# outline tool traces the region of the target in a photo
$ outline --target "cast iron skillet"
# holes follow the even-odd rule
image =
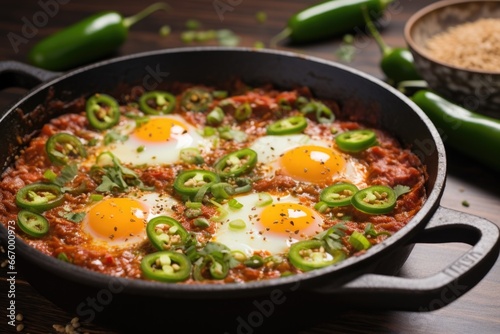
[[[475,286],[493,266],[499,254],[499,231],[496,225],[484,219],[441,207],[440,200],[446,180],[446,163],[444,146],[435,128],[422,111],[401,93],[377,79],[343,65],[292,53],[238,48],[207,48],[174,49],[143,53],[102,62],[61,74],[48,72],[15,62],[0,63],[0,82],[7,86],[20,86],[32,89],[22,99],[2,114],[0,121],[2,171],[11,164],[22,145],[17,139],[22,138],[24,144],[45,122],[63,112],[50,107],[51,100],[67,101],[96,92],[115,93],[133,85],[141,85],[148,90],[159,89],[167,82],[179,81],[217,85],[237,77],[252,85],[271,83],[281,88],[291,88],[297,85],[308,85],[317,96],[338,99],[344,108],[360,109],[363,118],[374,119],[376,124],[394,134],[420,157],[427,166],[429,175],[427,184],[428,200],[414,218],[401,230],[363,255],[345,260],[339,264],[295,276],[261,282],[229,285],[179,285],[114,278],[86,270],[44,255],[27,246],[21,239],[10,239],[4,226],[0,224],[1,239],[7,248],[15,247],[18,269],[39,292],[58,305],[80,317],[81,322],[95,321],[118,327],[123,330],[144,330],[148,324],[152,328],[169,328],[173,322],[186,325],[188,329],[209,327],[220,332],[255,332],[269,324],[298,328],[304,313],[323,314],[325,310],[352,308],[367,308],[416,311],[427,311],[445,306]],[[463,242],[474,246],[453,263],[431,277],[411,279],[394,276],[403,264],[415,243],[438,243]]]

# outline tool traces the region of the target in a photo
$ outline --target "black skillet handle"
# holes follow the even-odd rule
[[[429,277],[421,278],[406,278],[373,274],[365,274],[345,284],[337,291],[332,291],[335,295],[344,294],[346,300],[357,305],[366,305],[367,297],[374,308],[380,309],[410,311],[430,311],[438,309],[449,304],[477,285],[493,266],[498,258],[500,247],[500,232],[498,226],[485,219],[465,213],[445,208],[439,207],[427,226],[414,242],[419,243],[430,243],[461,242],[474,246],[441,271]],[[323,291],[327,296],[331,293]]]
[[[13,87],[18,87],[27,89],[31,89],[43,82],[46,82],[61,75],[61,73],[49,71],[16,61],[2,61],[0,64],[0,90]]]

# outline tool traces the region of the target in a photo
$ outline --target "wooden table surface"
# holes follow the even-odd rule
[[[158,12],[132,27],[127,40],[116,55],[125,55],[144,51],[187,46],[180,36],[186,29],[186,20],[195,19],[202,23],[202,29],[231,29],[239,38],[239,45],[252,47],[261,42],[268,48],[270,39],[284,27],[289,16],[315,2],[315,0],[272,1],[260,0],[193,0],[177,1],[169,0],[170,12]],[[470,333],[484,334],[500,332],[500,267],[497,263],[481,282],[465,295],[443,308],[430,312],[370,311],[351,310],[337,312],[299,332],[304,333]],[[44,0],[38,1],[16,0],[3,0],[0,15],[0,61],[9,60],[24,61],[29,48],[41,38],[61,28],[101,10],[116,10],[127,16],[139,11],[153,1],[96,1]],[[448,150],[448,170],[447,183],[441,205],[445,207],[481,216],[500,226],[500,178],[498,174],[455,152]],[[22,333],[56,333],[54,325],[65,326],[76,316],[70,312],[59,309],[35,291],[22,277],[20,272],[16,281],[16,313],[23,314],[23,319],[16,322],[23,325]],[[306,45],[296,46],[282,43],[275,47],[344,63],[384,80],[378,65],[381,54],[372,39],[357,35],[354,56],[351,60],[340,58],[341,37]],[[470,246],[457,243],[432,245],[417,244],[399,275],[406,277],[422,277],[433,274],[451,263]],[[403,32],[404,24],[412,13],[433,1],[423,1],[402,0],[396,2],[383,18],[384,28],[381,33],[388,44],[394,46],[404,46]],[[6,267],[0,269],[0,333],[16,333],[15,329],[7,324],[6,314],[8,285],[6,279]],[[4,110],[26,92],[20,89],[14,88],[0,92],[0,107]],[[118,333],[94,324],[85,323],[79,330],[91,333]],[[172,31],[166,36],[160,36],[158,28],[167,24]],[[13,45],[8,35],[23,37],[22,42]],[[192,43],[191,45],[216,45],[217,41]],[[257,18],[259,12],[265,14],[266,18],[262,23]],[[214,8],[225,4],[220,14]],[[1,253],[2,262],[6,255]]]

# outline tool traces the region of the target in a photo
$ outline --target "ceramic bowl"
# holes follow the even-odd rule
[[[476,21],[483,18],[491,18],[500,20],[500,0],[478,0],[474,1],[454,0],[445,0],[436,2],[423,8],[412,15],[405,26],[404,35],[407,45],[414,57],[416,69],[431,89],[467,108],[467,109],[500,118],[500,69],[492,71],[467,68],[450,64],[433,57],[427,47],[427,42],[435,35],[462,24]]]

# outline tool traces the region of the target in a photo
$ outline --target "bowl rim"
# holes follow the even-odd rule
[[[426,16],[434,12],[444,8],[467,3],[498,3],[500,6],[500,0],[441,0],[422,8],[410,16],[404,27],[403,35],[411,51],[417,53],[422,57],[442,66],[461,71],[475,74],[494,75],[500,75],[500,69],[496,71],[466,68],[451,64],[437,59],[429,55],[422,46],[415,42],[412,36],[411,32],[416,23]]]

